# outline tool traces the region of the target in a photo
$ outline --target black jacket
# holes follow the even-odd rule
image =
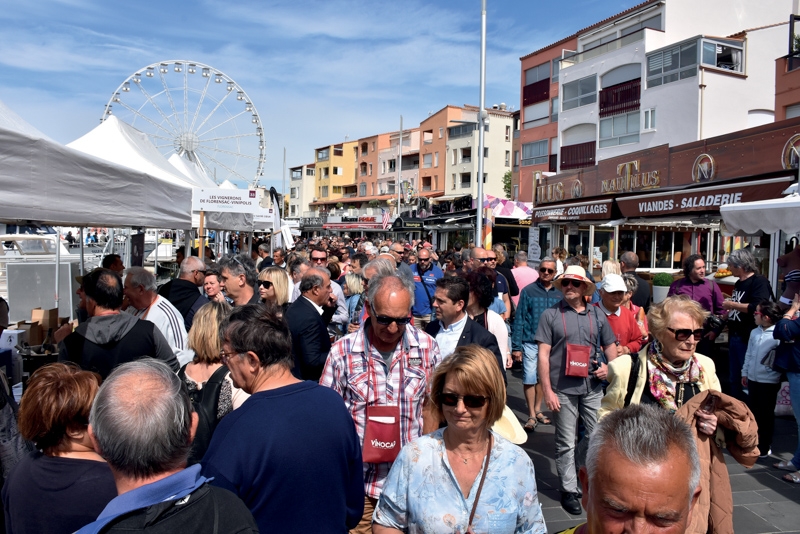
[[[193,533],[214,532],[220,534],[245,534],[258,533],[258,528],[252,515],[245,505],[236,495],[225,489],[212,486],[206,483],[189,495],[188,499],[171,500],[126,514],[115,520],[103,529],[102,533],[117,533],[146,532],[154,534]]]
[[[309,300],[301,295],[295,302],[290,305],[285,314],[285,319],[289,326],[292,336],[292,349],[295,363],[292,373],[299,379],[318,381],[320,377],[329,352],[331,347],[330,337],[323,317]]]
[[[495,336],[483,327],[468,317],[464,328],[456,346],[458,347],[471,344],[477,344],[491,351],[495,356],[502,374],[505,382],[507,383],[505,365],[505,361],[501,353]],[[437,319],[429,323],[425,330],[426,333],[435,338],[441,328],[440,322]],[[442,358],[450,355],[441,354]]]
[[[502,266],[498,266],[496,270],[498,274],[502,274],[506,280],[509,290],[509,297],[519,296],[519,288],[511,270]]]
[[[203,295],[195,284],[186,280],[179,279],[175,279],[163,285],[159,290],[158,293],[169,301],[181,314],[184,318],[186,331],[190,330],[193,322],[193,318],[197,310],[205,304],[209,302],[208,298]]]
[[[645,313],[648,311],[651,303],[651,288],[648,282],[640,277],[635,272],[631,271],[624,274],[632,274],[636,279],[638,284],[637,291],[631,296],[631,302],[637,306],[645,309]]]

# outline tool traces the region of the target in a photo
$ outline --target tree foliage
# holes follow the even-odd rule
[[[512,199],[512,171],[507,171],[503,177],[503,188],[504,194],[507,199]]]

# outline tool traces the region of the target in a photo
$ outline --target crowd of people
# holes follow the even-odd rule
[[[794,409],[800,409],[800,295],[778,303],[749,250],[734,250],[727,263],[739,280],[729,300],[706,274],[702,256],[690,255],[665,301],[652,303],[649,282],[636,273],[639,258],[630,251],[603,263],[599,281],[578,258],[557,247],[532,267],[524,251],[509,257],[501,244],[489,249],[456,242],[450,250],[438,251],[427,241],[325,238],[299,239],[288,250],[257,242],[252,253],[179,257],[176,277],[160,287],[149,269],[123,267],[119,256],[108,256],[101,267],[78,278],[82,323],[55,331],[60,360],[32,373],[19,406],[19,433],[36,451],[17,456],[2,489],[6,532],[162,532],[547,533],[537,491],[537,477],[529,455],[518,446],[539,425],[555,425],[555,451],[538,451],[555,459],[562,508],[572,515],[587,513],[587,522],[566,532],[599,534],[644,520],[668,532],[732,532],[733,503],[726,467],[715,437],[724,435],[735,460],[748,467],[771,454],[775,402],[782,374],[788,375]],[[520,368],[528,416],[519,422],[507,407],[506,389],[511,368]],[[720,381],[716,338],[726,327],[730,335],[728,369]],[[775,463],[789,482],[800,483],[800,445],[793,458]]]

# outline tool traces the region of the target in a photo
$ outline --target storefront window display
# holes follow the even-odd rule
[[[588,257],[589,246],[590,242],[590,233],[588,228],[580,228],[576,234],[567,236],[567,250],[569,256],[578,255],[585,255]]]
[[[601,276],[602,263],[607,260],[612,259],[612,254],[614,254],[614,236],[615,232],[613,228],[603,228],[595,227],[594,234],[592,257],[592,268],[594,276]]]

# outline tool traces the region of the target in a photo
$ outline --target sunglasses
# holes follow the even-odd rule
[[[496,257],[488,257],[486,258],[477,258],[475,259],[481,263],[484,263],[489,262],[496,261]]]
[[[320,263],[327,261],[327,257],[321,257],[323,258],[317,257],[311,257],[310,260],[311,262]]]
[[[695,340],[700,340],[703,333],[703,329],[692,330],[688,329],[673,329],[667,326],[667,329],[674,334],[677,341],[685,341],[689,339],[689,337],[693,336]]]
[[[562,284],[562,287],[567,287],[572,286],[576,288],[580,288],[583,284],[583,281],[571,279],[564,279],[561,284]]]
[[[463,401],[465,407],[470,408],[481,408],[486,404],[488,397],[477,395],[459,395],[452,393],[443,393],[439,396],[443,405],[452,407],[457,405],[459,400]]]
[[[553,269],[544,268],[540,268],[539,271],[540,273],[547,274],[554,274],[556,271]]]
[[[272,287],[273,283],[271,281],[267,280],[263,280],[259,282],[261,287],[262,287],[268,290]]]
[[[395,323],[399,326],[407,325],[410,321],[410,317],[402,317],[398,318],[394,317],[380,315],[375,317],[377,323],[381,325],[387,326],[393,323]]]

